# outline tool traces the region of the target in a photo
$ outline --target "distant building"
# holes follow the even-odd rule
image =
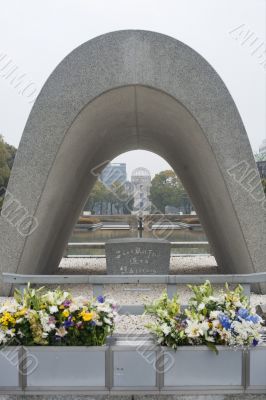
[[[150,194],[151,180],[151,176],[149,171],[145,168],[139,167],[132,172],[131,179],[132,188],[134,199],[133,211],[131,212],[134,214],[140,213],[145,214],[149,214],[151,210],[151,203],[149,199]]]
[[[260,177],[266,179],[266,159],[263,161],[257,161],[256,163],[259,171]]]
[[[259,153],[255,156],[256,162],[261,179],[262,178],[266,179],[266,139],[264,139],[259,148]]]
[[[126,163],[110,163],[105,167],[100,176],[100,180],[105,186],[110,187],[114,184],[117,183],[124,185],[127,180]]]
[[[261,153],[266,155],[266,139],[264,139],[259,148],[259,153]]]
[[[100,174],[99,179],[104,185],[107,188],[112,192],[112,186],[115,184],[119,184],[119,186],[125,187],[126,181],[127,183],[127,178],[126,163],[109,163]],[[97,215],[104,214],[104,215],[119,214],[125,214],[122,206],[115,205],[108,201],[103,201],[99,203],[96,203],[93,208],[93,212]]]

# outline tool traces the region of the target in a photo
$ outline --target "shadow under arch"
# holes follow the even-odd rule
[[[243,160],[253,169],[255,165],[249,142],[240,117],[230,94],[217,74],[201,56],[181,42],[158,33],[141,31],[121,31],[103,35],[80,46],[62,61],[46,82],[33,108],[24,131],[12,173],[8,189],[38,221],[38,228],[30,235],[22,237],[2,216],[0,223],[1,231],[1,270],[22,273],[52,273],[58,266],[66,243],[88,193],[97,178],[93,172],[100,165],[126,151],[137,149],[149,150],[163,157],[173,168],[180,177],[194,204],[214,251],[217,262],[222,272],[248,273],[264,270],[265,247],[261,246],[265,240],[265,211],[259,202],[255,202],[250,193],[233,179],[228,170]]]

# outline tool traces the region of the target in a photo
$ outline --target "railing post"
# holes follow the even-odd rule
[[[250,288],[250,284],[241,284],[242,288],[243,286],[243,291],[244,295],[248,297],[249,300],[250,297],[250,293],[251,295]]]
[[[176,293],[177,291],[177,286],[176,284],[168,283],[167,286],[167,293],[169,298],[172,299]]]
[[[98,296],[102,296],[104,291],[104,285],[100,284],[94,284],[92,285],[93,289],[93,297],[97,298]]]

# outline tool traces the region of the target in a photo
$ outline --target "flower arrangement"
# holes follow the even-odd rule
[[[187,307],[182,313],[179,300],[177,296],[170,300],[165,292],[162,297],[154,302],[151,306],[146,306],[146,312],[155,316],[156,321],[147,325],[150,330],[156,337],[159,344],[171,347],[175,349],[181,345],[206,345],[217,353],[216,345],[225,345],[237,347],[255,346],[261,342],[262,319],[252,309],[246,296],[244,296],[242,286],[237,286],[234,290],[230,291],[228,285],[215,296],[213,288],[208,280],[205,284],[198,286],[189,286],[193,293],[193,295],[190,299]]]
[[[32,345],[81,346],[79,345],[88,346],[102,345],[105,343],[107,336],[112,334],[115,324],[116,310],[116,306],[112,301],[100,296],[96,299],[90,300],[84,297],[74,297],[68,292],[64,292],[59,289],[52,291],[45,292],[43,287],[36,290],[29,287],[22,292],[16,291],[14,295],[15,299],[4,304],[0,309],[0,345],[7,345],[18,344],[30,346]]]

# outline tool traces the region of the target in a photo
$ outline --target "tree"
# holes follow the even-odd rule
[[[262,180],[262,185],[264,190],[265,196],[266,194],[266,180],[264,177]]]
[[[112,216],[114,210],[116,214],[121,212],[121,211],[125,214],[129,214],[132,209],[133,205],[133,201],[132,196],[129,196],[124,187],[124,186],[117,182],[113,183],[111,187],[107,187],[99,180],[97,180],[91,192],[90,193],[84,208],[85,210],[89,210],[93,212],[98,212],[103,215],[109,212]]]
[[[16,148],[6,143],[5,142],[1,134],[0,136],[0,209],[1,209],[4,198],[5,188],[7,187],[10,175],[10,174],[13,164],[16,152]]]
[[[86,204],[84,208],[86,210],[95,211],[96,204],[100,206],[100,212],[102,215],[102,211],[103,205],[107,198],[108,193],[106,188],[100,180],[97,180],[90,193],[87,200]]]
[[[179,207],[185,202],[187,202],[188,197],[179,179],[175,174],[173,170],[166,170],[162,171],[153,178],[151,184],[150,195],[150,199],[152,203],[161,213],[165,213],[165,207],[170,206]]]

